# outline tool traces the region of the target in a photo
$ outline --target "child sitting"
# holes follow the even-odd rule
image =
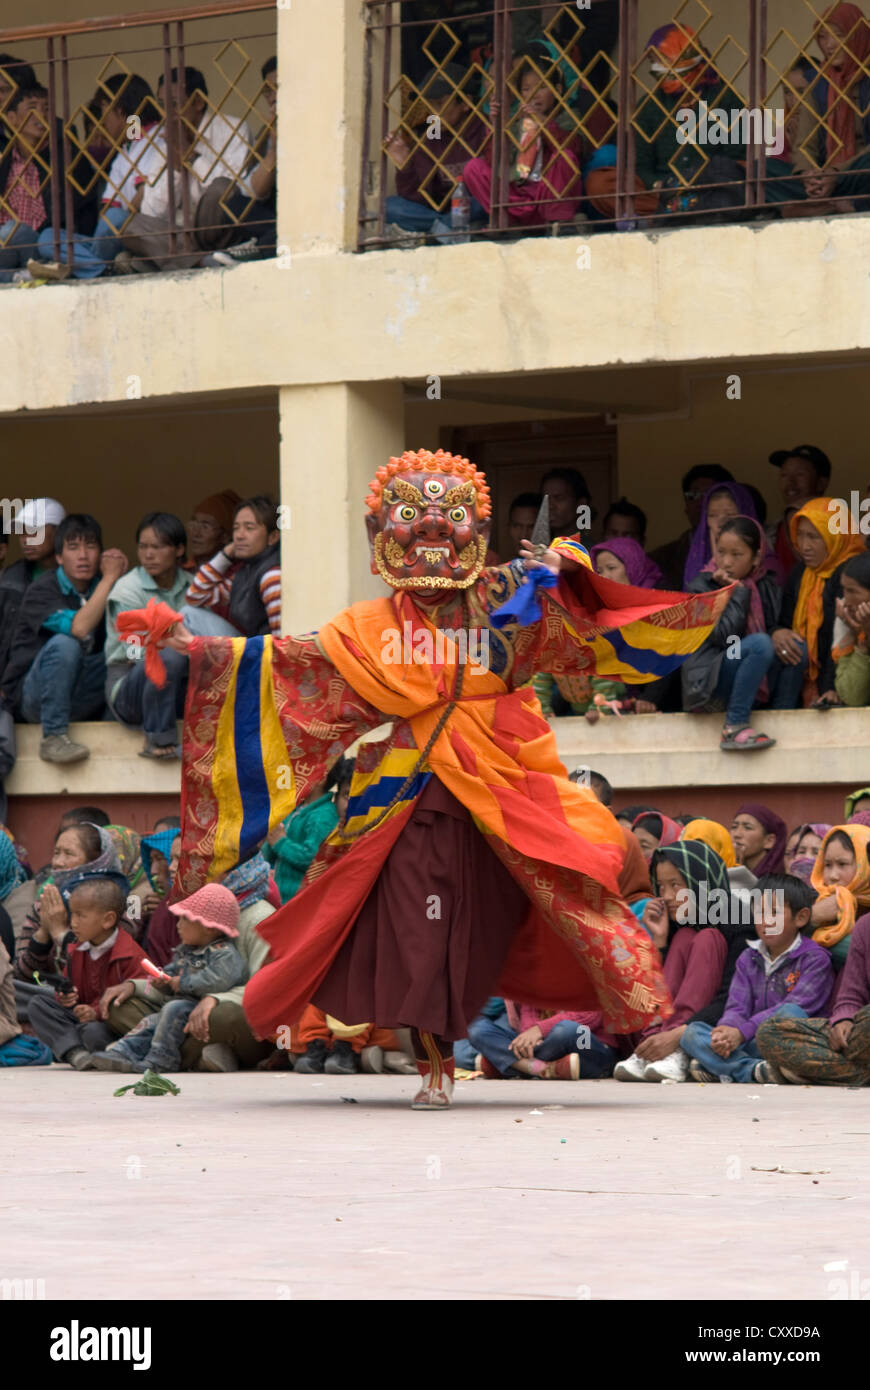
[[[610,1076],[618,1056],[618,1039],[605,1031],[601,1013],[562,1012],[547,1015],[531,1006],[504,1000],[504,1011],[495,1020],[481,1013],[469,1025],[468,1038],[476,1050],[475,1068],[491,1078],[525,1076],[543,1079],[594,1079]]]
[[[765,875],[759,882],[760,899],[756,899],[754,917],[757,937],[739,957],[724,1013],[716,1027],[698,1020],[687,1027],[680,1046],[691,1059],[688,1070],[695,1081],[708,1082],[723,1080],[763,1083],[776,1080],[754,1041],[759,1026],[776,1015],[804,1018],[825,1008],[833,982],[833,969],[827,952],[801,933],[809,923],[816,892],[792,875]]]
[[[115,1035],[110,1025],[99,1020],[98,1007],[108,987],[147,976],[141,964],[145,954],[121,924],[126,903],[127,885],[122,875],[112,872],[94,875],[86,872],[66,885],[63,891],[74,939],[67,956],[67,988],[59,987],[55,998],[44,990],[32,997],[27,1015],[37,1037],[49,1047],[57,1060],[67,1062],[80,1071],[93,1068],[92,1052],[107,1045]]]
[[[868,860],[868,843],[870,839],[870,828],[859,824],[833,827],[824,838],[809,880],[818,895],[812,911],[813,940],[829,950],[836,969],[844,966],[849,948],[850,936],[859,908],[866,911],[870,906],[870,864]]]
[[[181,1051],[188,1021],[200,999],[215,992],[228,990],[244,982],[248,975],[247,965],[229,939],[238,937],[239,906],[234,895],[221,884],[209,883],[190,897],[170,907],[170,911],[178,917],[178,930],[181,941],[165,971],[169,980],[156,982],[154,987],[164,994],[180,996],[165,1002],[159,1011],[144,1018],[128,1033],[92,1058],[94,1066],[100,1071],[139,1072],[150,1070],[176,1071],[181,1069]],[[126,996],[119,993],[116,1002],[121,1004]]]
[[[820,1017],[784,1017],[780,1014],[762,1024],[756,1035],[757,1045],[775,1080],[803,1084],[866,1086],[870,1080],[870,917],[868,913],[857,922],[851,934],[852,944],[828,1019]]]
[[[312,861],[324,840],[332,833],[339,821],[339,797],[345,806],[353,773],[353,760],[343,757],[334,765],[323,782],[312,790],[303,803],[281,824],[272,831],[263,847],[263,856],[273,866],[282,904],[290,900],[298,890]]]

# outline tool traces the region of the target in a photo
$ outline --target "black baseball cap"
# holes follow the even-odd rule
[[[769,462],[776,467],[781,467],[788,458],[795,457],[803,458],[811,462],[817,473],[829,479],[833,470],[828,456],[821,449],[811,445],[801,445],[790,449],[774,451],[769,457]]]

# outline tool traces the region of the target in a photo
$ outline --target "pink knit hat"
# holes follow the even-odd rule
[[[169,907],[170,912],[179,917],[187,917],[210,929],[216,930],[231,938],[238,937],[237,925],[240,914],[240,908],[236,898],[231,891],[219,883],[209,883],[197,890],[193,895]]]

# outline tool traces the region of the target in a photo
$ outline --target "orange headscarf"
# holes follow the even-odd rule
[[[853,556],[865,552],[864,538],[850,531],[844,534],[836,533],[831,529],[835,513],[829,507],[832,499],[823,497],[811,499],[790,518],[789,529],[792,545],[796,548],[797,525],[802,518],[810,522],[825,543],[826,556],[821,566],[814,568],[806,567],[802,576],[792,624],[793,630],[806,641],[809,652],[808,680],[815,682],[820,669],[818,658],[818,635],[823,619],[823,600],[825,583],[838,567]]]
[[[853,159],[858,152],[856,137],[856,107],[860,106],[858,88],[867,70],[870,53],[870,25],[859,6],[852,3],[839,3],[829,8],[815,29],[814,36],[817,40],[822,32],[833,37],[830,25],[837,25],[844,35],[842,49],[833,57],[840,60],[840,67],[833,67],[828,59],[821,67],[821,74],[828,85],[827,106],[825,114],[826,151],[830,164],[839,166]]]
[[[736,867],[736,855],[730,833],[720,824],[708,819],[699,818],[688,822],[684,828],[680,837],[683,840],[692,840],[701,841],[718,854],[725,864],[726,868]]]
[[[813,940],[830,949],[851,932],[856,918],[856,905],[865,910],[870,908],[870,863],[868,859],[868,845],[870,841],[870,827],[854,824],[833,827],[825,836],[811,874],[811,884],[821,899],[836,894],[840,915],[835,923],[817,928],[813,934]],[[856,874],[847,886],[824,885],[823,872],[825,851],[830,838],[837,832],[845,834],[851,844],[856,860]]]

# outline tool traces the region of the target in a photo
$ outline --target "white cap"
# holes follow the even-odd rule
[[[40,498],[38,499],[28,499],[16,515],[16,531],[25,530],[32,531],[37,530],[46,525],[59,525],[65,518],[67,514],[62,504],[53,498]]]

